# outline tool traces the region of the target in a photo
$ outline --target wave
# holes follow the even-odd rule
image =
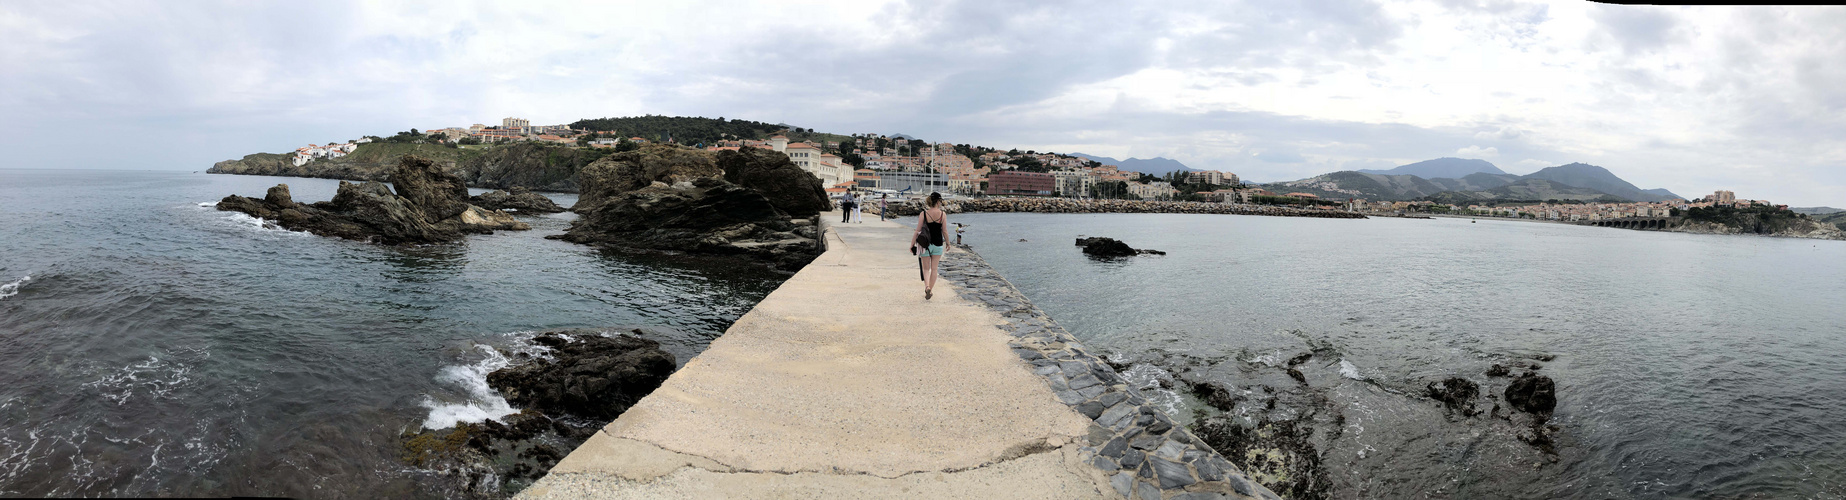
[[[4,299],[16,295],[21,287],[27,282],[31,280],[31,276],[27,275],[18,280],[0,286],[0,299]]]
[[[435,377],[437,381],[460,390],[466,399],[458,402],[439,401],[434,397],[426,395],[422,405],[430,411],[421,427],[432,430],[450,428],[462,423],[480,422],[491,419],[496,421],[521,411],[514,408],[495,390],[487,383],[487,374],[511,365],[511,360],[497,348],[478,343],[474,348],[484,355],[482,359],[469,364],[443,367]],[[505,335],[512,340],[510,350],[528,355],[531,359],[550,359],[550,349],[530,342],[536,332],[513,332]]]
[[[1361,375],[1357,367],[1342,357],[1339,363],[1340,366],[1339,371],[1340,375],[1349,379],[1361,381],[1367,380],[1365,376]]]
[[[233,221],[236,225],[268,233],[296,235],[310,235],[310,233],[285,229],[274,222],[239,212],[228,212],[225,220]]]

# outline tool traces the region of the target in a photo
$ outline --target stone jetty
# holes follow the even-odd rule
[[[934,301],[922,298],[916,259],[906,252],[911,227],[870,219],[862,224],[829,225],[824,232],[826,249],[665,382],[553,467],[549,474],[519,494],[519,498],[1117,498],[1154,499],[1276,498],[1147,400],[965,247],[948,251]]]
[[[945,204],[948,211],[954,213],[991,212],[1074,213],[1169,213],[1250,215],[1365,219],[1365,215],[1347,211],[1297,208],[1271,205],[1141,200],[1052,198],[1005,197],[947,200]],[[909,201],[891,201],[889,205],[891,213],[896,216],[914,216],[922,210],[922,204]],[[868,204],[868,215],[876,215],[877,201],[874,197]]]

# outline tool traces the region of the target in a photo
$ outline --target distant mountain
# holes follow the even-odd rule
[[[1794,212],[1810,215],[1827,215],[1842,212],[1846,212],[1846,209],[1827,207],[1797,207],[1789,209]]]
[[[1621,179],[1602,167],[1580,163],[1573,163],[1565,165],[1546,168],[1523,177],[1549,180],[1569,186],[1593,189],[1621,198],[1638,201],[1664,201],[1678,198],[1644,191]]]
[[[1578,163],[1547,168],[1525,176],[1503,173],[1486,161],[1445,158],[1411,164],[1385,171],[1370,170],[1334,172],[1302,180],[1267,184],[1266,188],[1276,192],[1304,192],[1324,197],[1394,201],[1424,199],[1443,193],[1458,193],[1439,198],[1455,202],[1499,200],[1550,200],[1666,201],[1682,198],[1664,189],[1641,190],[1600,167]],[[1432,175],[1461,175],[1453,177],[1424,177],[1419,175],[1378,173],[1377,172],[1419,171]],[[1541,180],[1545,183],[1525,182]]]
[[[1663,188],[1653,189],[1643,190],[1643,192],[1660,196],[1668,197],[1670,199],[1686,199],[1686,198],[1673,193]]]
[[[894,138],[899,138],[907,140],[914,140],[917,138],[915,137],[904,134],[893,134],[887,137]]]
[[[1424,198],[1439,203],[1462,205],[1490,201],[1523,201],[1568,200],[1610,202],[1622,202],[1626,200],[1593,189],[1569,186],[1550,180],[1534,178],[1524,178],[1511,183],[1490,189],[1474,191],[1447,191]]]
[[[1426,179],[1449,178],[1461,178],[1474,173],[1507,174],[1486,160],[1445,157],[1403,165],[1389,170],[1357,170],[1361,173],[1388,175],[1413,175]]]
[[[1119,160],[1109,157],[1089,155],[1081,153],[1069,153],[1069,155],[1100,162],[1107,165],[1116,165],[1120,170],[1159,175],[1177,171],[1189,171],[1198,170],[1189,167],[1178,161],[1161,157],[1146,159],[1131,158],[1124,160]]]

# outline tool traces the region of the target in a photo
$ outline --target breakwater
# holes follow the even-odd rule
[[[520,494],[522,498],[624,497],[629,498],[836,496],[868,498],[1276,498],[1160,410],[966,248],[953,248],[944,261],[944,282],[933,301],[922,298],[914,257],[901,251],[910,229],[894,222],[871,221],[826,229],[827,251],[788,280],[667,381],[552,468],[550,474]]]
[[[1196,202],[1136,200],[1002,197],[949,200],[944,202],[949,212],[956,213],[993,212],[1071,213],[1161,213],[1250,215],[1358,219],[1365,219],[1365,215],[1347,211],[1310,209],[1266,205]],[[913,216],[922,211],[921,202],[890,202],[889,209],[892,216]],[[874,198],[866,201],[868,214],[876,214],[878,200]]]

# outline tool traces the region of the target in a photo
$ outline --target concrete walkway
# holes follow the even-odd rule
[[[860,224],[828,224],[828,250],[777,289],[656,390],[566,457],[519,498],[1120,498],[1104,473],[1089,463],[1081,450],[1092,420],[1069,407],[1010,348],[1003,317],[963,297],[947,282],[938,282],[934,300],[924,301],[916,259],[906,250],[911,227],[868,219]],[[821,218],[837,221],[837,211]]]

